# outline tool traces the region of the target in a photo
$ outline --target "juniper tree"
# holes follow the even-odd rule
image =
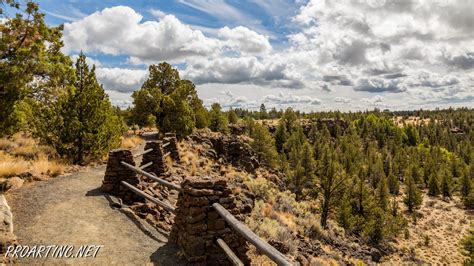
[[[209,127],[212,131],[224,133],[229,133],[228,122],[226,115],[222,112],[221,107],[219,103],[215,103],[211,105],[210,118],[210,123]]]
[[[278,154],[276,151],[273,137],[271,135],[266,127],[260,124],[256,123],[251,135],[249,136],[253,139],[251,143],[251,147],[256,151],[259,161],[264,164],[268,166],[275,166]]]
[[[164,62],[156,65],[150,65],[148,77],[144,82],[139,90],[135,91],[132,95],[134,106],[131,113],[133,122],[143,127],[147,122],[147,117],[151,114],[156,117],[156,125],[158,129],[164,132],[175,132],[179,137],[183,137],[189,134],[195,126],[199,128],[206,127],[209,123],[208,114],[198,96],[194,85],[191,81],[180,78],[178,70],[172,67],[169,63]]]
[[[90,69],[86,62],[86,56],[81,52],[75,64],[75,77],[72,88],[56,102],[50,107],[46,106],[41,110],[45,111],[39,114],[42,119],[40,126],[36,127],[37,131],[36,134],[49,144],[56,148],[59,154],[72,158],[74,163],[83,163],[86,159],[99,157],[105,154],[107,151],[120,145],[120,138],[125,130],[125,125],[122,119],[111,105],[107,96],[102,87],[98,82],[95,75],[95,65]]]
[[[461,196],[463,197],[467,197],[471,191],[471,179],[469,175],[468,168],[466,167],[462,174],[461,179],[461,190],[460,188]]]
[[[422,196],[420,191],[411,175],[409,175],[406,180],[406,193],[405,195],[404,202],[407,206],[409,212],[413,212],[415,209],[419,208],[422,202]]]
[[[238,121],[238,117],[234,110],[231,107],[227,113],[229,123],[233,124],[237,122]]]
[[[441,190],[443,197],[445,197],[450,198],[452,195],[452,190],[450,174],[446,171],[443,171],[442,173],[441,186]]]
[[[321,218],[320,222],[322,227],[325,228],[327,227],[327,221],[329,217],[330,212],[333,208],[337,198],[339,197],[341,192],[343,188],[343,185],[347,178],[347,175],[343,172],[340,164],[338,163],[334,153],[331,152],[327,146],[323,150],[322,158],[319,162],[316,181],[316,185],[321,195]]]
[[[440,190],[437,178],[437,174],[436,173],[432,173],[429,179],[428,184],[428,195],[433,196],[437,196],[440,194]]]
[[[306,184],[308,182],[312,180],[314,172],[314,166],[313,151],[312,147],[308,142],[306,137],[302,131],[301,126],[298,126],[293,132],[284,145],[284,147],[288,155],[288,161],[290,168],[288,172],[289,175],[288,180],[289,183],[298,200],[303,196],[302,194],[303,188]]]
[[[57,97],[58,91],[66,90],[73,75],[70,58],[64,55],[61,51],[63,44],[61,40],[63,26],[49,27],[44,20],[44,14],[40,12],[39,6],[31,1],[25,1],[24,10],[20,10],[19,1],[7,0],[4,3],[17,12],[14,17],[5,17],[0,6],[0,30],[1,34],[0,45],[0,136],[13,133],[17,130],[17,126],[22,118],[21,102],[26,99],[38,100],[44,96],[50,97]]]
[[[379,207],[383,210],[386,211],[388,207],[389,195],[389,191],[385,177],[382,177],[379,183],[376,191],[376,195]]]
[[[391,194],[398,195],[399,191],[399,181],[397,177],[392,173],[391,172],[388,176],[387,181],[389,190]]]
[[[282,152],[283,150],[283,146],[286,141],[288,137],[288,131],[287,133],[286,123],[284,123],[281,119],[278,124],[277,128],[275,132],[275,144],[278,152]]]

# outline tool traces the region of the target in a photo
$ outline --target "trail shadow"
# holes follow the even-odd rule
[[[156,250],[150,257],[150,261],[152,261],[153,265],[159,266],[164,265],[188,265],[188,264],[184,257],[180,256],[180,250],[178,245],[174,243],[167,242],[166,244]]]
[[[86,192],[85,196],[98,196],[105,195],[100,189],[100,187],[93,189]]]
[[[143,233],[152,239],[158,242],[163,243],[167,242],[166,234],[164,234],[164,231],[160,232],[156,228],[149,224],[145,221],[136,216],[132,210],[127,207],[123,207],[117,210],[124,214],[143,232]]]

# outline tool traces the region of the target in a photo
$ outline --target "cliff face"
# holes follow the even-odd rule
[[[316,119],[312,120],[308,119],[300,119],[300,123],[306,136],[309,136],[313,126],[318,130],[322,130],[325,125],[333,136],[334,136],[338,126],[344,132],[349,126],[348,122],[340,119]],[[246,125],[242,124],[233,124],[229,125],[232,135],[243,135],[246,130]],[[276,123],[271,123],[268,121],[262,121],[262,123],[268,127],[270,133],[274,133],[276,131],[277,125]]]

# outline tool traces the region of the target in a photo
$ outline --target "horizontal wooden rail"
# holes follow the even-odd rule
[[[169,211],[174,212],[175,212],[175,208],[169,204],[160,200],[157,199],[148,194],[147,194],[139,189],[124,181],[120,181],[122,182],[120,183],[128,188],[136,194],[143,197],[148,200],[160,206]]]
[[[165,158],[168,157],[171,153],[172,152],[168,152],[165,154],[164,155],[163,157]]]
[[[154,162],[150,162],[146,164],[139,167],[139,169],[143,170],[144,169],[152,165],[153,163]]]
[[[151,149],[145,150],[144,152],[133,155],[134,158],[145,155],[146,154],[152,151],[153,151],[152,147]]]
[[[211,206],[217,211],[217,213],[225,219],[228,224],[236,231],[251,243],[256,246],[258,250],[259,250],[279,265],[292,265],[292,263],[281,253],[273,247],[266,242],[260,238],[246,226],[238,220],[221,205],[219,203],[215,203]]]
[[[225,242],[225,241],[219,238],[216,241],[219,246],[220,246],[227,256],[232,263],[237,266],[244,266],[244,264],[242,262],[231,249]]]
[[[121,161],[121,164],[134,171],[137,173],[147,177],[165,186],[178,191],[182,191],[182,189],[181,187],[177,185],[160,178],[150,173],[144,171],[125,162]]]
[[[162,145],[163,148],[167,147],[170,143],[170,142],[166,143]]]

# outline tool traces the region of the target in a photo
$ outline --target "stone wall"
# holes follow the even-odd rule
[[[167,167],[165,159],[163,156],[164,152],[161,141],[150,141],[146,143],[144,151],[145,150],[152,149],[154,150],[150,152],[143,155],[143,159],[142,160],[141,165],[144,165],[150,162],[154,163],[153,164],[142,170],[145,170],[143,171],[154,173],[158,176],[159,176],[167,172]]]
[[[235,198],[231,195],[232,191],[228,188],[227,181],[221,178],[215,179],[200,177],[193,177],[183,181],[182,186],[183,190],[179,195],[177,206],[174,226],[170,236],[170,241],[176,242],[181,248],[187,260],[191,263],[206,265],[225,265],[230,264],[222,250],[215,242],[216,238],[222,238],[227,244],[244,263],[248,264],[249,260],[246,254],[248,247],[245,239],[235,232],[231,228],[219,214],[211,208],[213,203],[218,202],[230,212],[235,215],[241,213],[235,202]]]
[[[131,185],[136,186],[139,182],[137,174],[133,171],[122,165],[120,161],[123,161],[134,166],[135,164],[132,154],[130,150],[121,149],[117,149],[109,152],[109,156],[103,183],[101,187],[101,191],[111,194],[122,199],[124,203],[129,204],[135,202],[142,202],[145,200],[139,196],[135,194],[127,188],[121,185],[121,181],[125,181]]]
[[[174,133],[165,133],[165,135],[163,139],[165,144],[169,142],[170,144],[165,147],[165,152],[170,152],[170,155],[173,160],[177,162],[180,162],[180,158],[177,141],[176,134]]]

